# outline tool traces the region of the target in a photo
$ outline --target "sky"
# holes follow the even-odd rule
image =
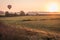
[[[60,5],[60,0],[0,0],[0,10],[5,11],[7,11],[18,12],[22,10],[26,12],[31,11],[40,11],[47,12],[45,11],[49,12],[51,12],[49,11],[53,12],[51,11],[60,12],[60,8],[58,7],[60,7],[59,3]],[[8,4],[12,5],[12,8],[9,10],[7,7],[7,5],[10,5]]]

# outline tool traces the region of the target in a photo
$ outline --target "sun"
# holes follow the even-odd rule
[[[57,12],[58,10],[58,4],[56,3],[52,3],[48,4],[48,11],[51,12]]]

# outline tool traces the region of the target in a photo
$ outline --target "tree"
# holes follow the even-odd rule
[[[25,16],[25,12],[24,11],[20,11],[20,16]]]
[[[5,13],[5,16],[9,16],[9,12],[7,10]]]
[[[27,16],[29,16],[28,12],[26,15]]]
[[[14,16],[18,16],[17,13],[14,13]]]

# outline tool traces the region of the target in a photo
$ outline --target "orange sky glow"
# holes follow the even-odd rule
[[[24,10],[25,12],[32,11],[37,11],[50,12],[60,12],[60,7],[59,9],[60,5],[60,0],[0,0],[0,10],[5,11],[6,11],[19,12],[19,11]],[[11,4],[12,6],[13,7],[9,10],[7,7],[7,5],[8,5]]]

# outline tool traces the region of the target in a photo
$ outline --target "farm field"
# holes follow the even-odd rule
[[[4,34],[4,31],[6,32],[7,31],[7,33],[5,33],[5,35],[9,36],[8,38],[6,36],[7,40],[9,39],[10,40],[10,36],[12,34],[13,37],[12,37],[11,40],[14,40],[16,36],[16,40],[20,40],[21,37],[20,37],[20,35],[22,36],[22,38],[25,38],[25,39],[21,39],[21,40],[60,40],[60,16],[19,16],[19,17],[0,17],[0,26],[1,26],[0,30],[2,30],[3,35]],[[1,34],[1,31],[0,31],[0,34]],[[27,36],[26,34],[28,34]],[[5,37],[3,37],[4,39]],[[22,35],[21,35],[22,32]],[[28,31],[26,32],[26,31]],[[25,34],[25,33],[27,33]],[[14,39],[13,38],[14,37]],[[31,37],[33,37],[31,38]],[[2,23],[2,24],[1,23]],[[3,27],[2,27],[3,26]],[[12,31],[13,30],[13,31]],[[20,30],[21,30],[21,31]],[[33,34],[32,34],[33,33]],[[36,33],[36,34],[35,33]],[[8,35],[7,35],[8,34]],[[15,34],[16,34],[16,35]],[[35,35],[34,35],[35,34]],[[29,35],[30,35],[30,36]],[[32,36],[31,35],[32,35]],[[34,35],[34,36],[33,35]],[[36,39],[35,39],[36,38]]]

